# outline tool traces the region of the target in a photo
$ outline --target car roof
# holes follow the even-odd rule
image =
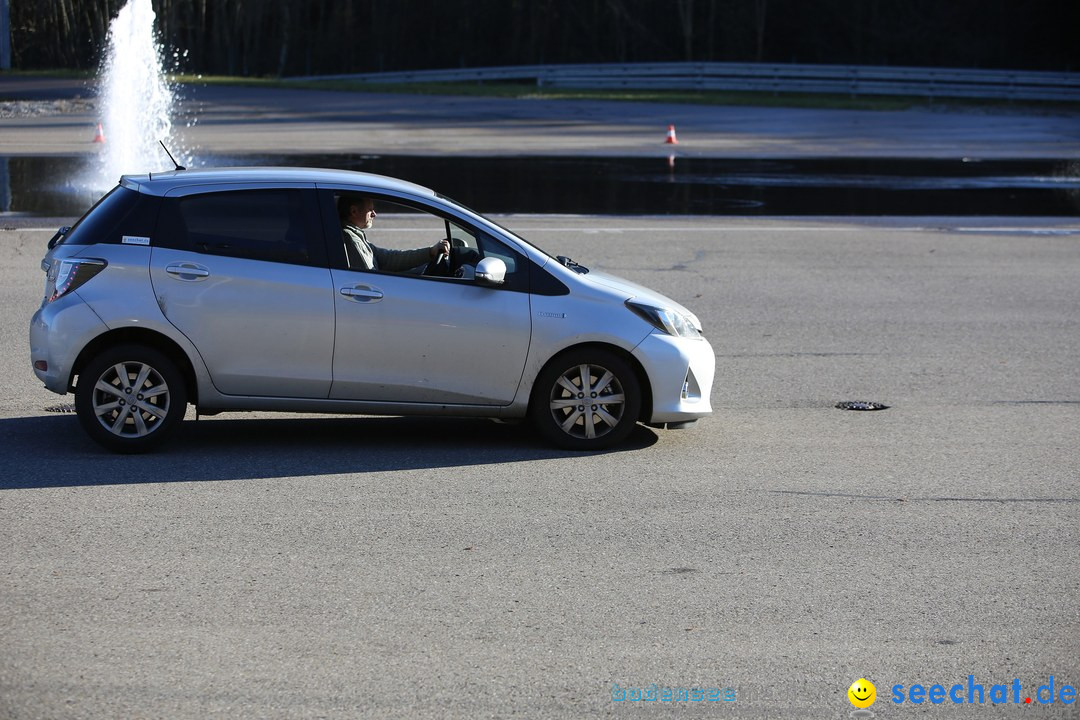
[[[327,185],[356,185],[377,191],[385,191],[431,197],[435,194],[433,190],[404,180],[368,173],[334,169],[291,167],[234,167],[230,168],[206,168],[178,170],[140,175],[123,175],[119,184],[146,194],[163,195],[174,188],[196,185],[262,183],[293,183],[302,184],[315,183]]]

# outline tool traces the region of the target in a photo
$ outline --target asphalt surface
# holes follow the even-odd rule
[[[1020,683],[1027,695],[1045,683],[1080,684],[1078,525],[1080,298],[1080,230],[1075,223],[927,222],[511,217],[503,220],[544,246],[657,288],[699,312],[718,356],[714,417],[682,432],[642,429],[618,452],[579,455],[546,449],[527,429],[477,421],[227,415],[188,421],[178,442],[154,457],[114,457],[88,442],[72,415],[45,411],[71,399],[50,394],[32,379],[24,345],[27,321],[39,299],[45,230],[0,232],[3,374],[9,379],[0,414],[6,468],[0,498],[2,625],[0,717],[638,717],[840,718],[852,710],[844,691],[860,676],[878,684],[878,716],[1049,717],[1052,707],[892,706],[888,689],[896,684]],[[613,691],[670,687],[734,688],[734,702],[613,702]],[[843,400],[882,401],[889,410],[857,413],[832,407]]]
[[[877,685],[876,717],[1074,718],[1078,707],[1059,702],[1063,686],[1080,687],[1080,489],[1080,364],[1080,225],[1075,218],[762,219],[518,216],[499,219],[543,247],[653,287],[697,311],[718,357],[713,417],[681,432],[639,429],[625,448],[604,454],[573,454],[547,448],[526,428],[477,421],[236,414],[187,421],[175,443],[152,457],[116,457],[94,447],[60,405],[73,400],[43,390],[30,371],[25,333],[44,284],[38,264],[55,220],[5,219],[0,235],[0,371],[7,380],[0,404],[0,441],[6,461],[0,488],[0,718],[636,717],[849,718],[848,685],[863,676]],[[732,689],[732,702],[630,700],[653,687]],[[892,687],[962,687],[963,704],[893,704]],[[875,413],[837,410],[837,401],[873,400],[891,406]],[[984,704],[967,704],[969,679],[984,688]],[[1040,705],[1039,689],[1054,679],[1056,704]],[[1007,686],[1007,704],[990,704],[993,685]],[[0,145],[11,142],[10,127],[0,123]],[[311,123],[303,137],[321,136],[322,123]]]

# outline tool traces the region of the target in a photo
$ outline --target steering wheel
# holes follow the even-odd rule
[[[454,250],[452,243],[450,245],[450,253],[441,253],[434,259],[430,261],[422,273],[423,276],[444,277],[451,277],[453,273],[452,270],[452,257]]]

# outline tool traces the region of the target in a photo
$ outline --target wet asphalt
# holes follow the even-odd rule
[[[878,111],[704,106],[577,100],[524,100],[189,85],[178,88],[176,141],[197,155],[219,158],[248,154],[367,153],[386,155],[555,155],[576,156],[777,158],[838,157],[1070,159],[1080,157],[1080,110],[1021,107],[961,108],[930,104],[903,111]],[[81,155],[102,150],[93,140],[97,132],[96,89],[90,81],[0,77],[0,155]],[[675,125],[677,145],[666,144],[668,125]]]

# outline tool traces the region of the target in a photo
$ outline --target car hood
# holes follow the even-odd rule
[[[616,291],[624,295],[626,300],[632,298],[638,301],[674,310],[690,318],[699,331],[703,328],[699,319],[693,312],[681,304],[664,295],[646,287],[620,277],[599,271],[591,271],[581,277],[588,281]]]

